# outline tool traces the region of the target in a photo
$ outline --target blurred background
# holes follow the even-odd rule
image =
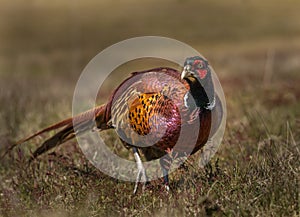
[[[79,75],[90,60],[103,49],[117,42],[133,37],[151,35],[173,38],[188,44],[196,49],[208,59],[218,75],[226,96],[228,117],[224,143],[218,153],[221,164],[230,171],[237,162],[248,162],[256,151],[275,138],[286,144],[293,139],[293,144],[299,144],[297,137],[300,126],[300,85],[300,0],[212,0],[208,1],[188,0],[148,0],[144,1],[132,0],[123,1],[119,0],[91,0],[81,1],[53,0],[49,1],[35,0],[0,0],[0,141],[2,150],[11,143],[39,129],[71,115],[72,96]],[[293,196],[297,178],[284,174],[275,174],[274,177],[286,177],[288,185],[286,192]],[[278,189],[278,200],[282,195],[279,187],[283,185],[279,179],[276,185],[266,185],[264,189]],[[1,177],[11,178],[11,168],[7,165],[1,169]],[[238,213],[236,206],[224,203],[223,207]],[[294,158],[299,154],[299,149],[291,148]],[[231,193],[227,193],[229,198],[242,203],[237,197],[231,198]],[[121,81],[111,79],[110,81],[114,86]],[[2,190],[10,192],[8,186],[2,186]],[[243,200],[245,210],[248,203],[248,199]],[[268,203],[261,203],[265,210]],[[287,204],[291,201],[290,197],[286,197]],[[16,184],[16,193],[21,185]],[[289,208],[292,214],[295,206]],[[32,145],[40,144],[40,139]]]
[[[233,54],[240,51],[259,52],[267,52],[271,49],[285,48],[290,51],[297,51],[299,43],[300,26],[299,11],[300,3],[296,0],[278,1],[239,0],[219,1],[215,0],[209,1],[182,0],[148,1],[143,2],[131,0],[125,2],[117,0],[113,1],[104,0],[100,1],[89,0],[85,1],[60,1],[56,0],[48,1],[37,0],[23,1],[19,0],[9,1],[1,0],[0,38],[1,42],[1,73],[30,73],[43,74],[50,73],[53,77],[65,74],[68,78],[77,76],[91,58],[108,46],[125,39],[138,36],[153,35],[169,37],[182,41],[195,47],[213,62],[217,57],[218,53],[225,53],[228,58],[237,63],[236,58]]]

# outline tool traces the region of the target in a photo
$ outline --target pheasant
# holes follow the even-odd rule
[[[167,189],[169,189],[169,179],[168,174],[170,166],[170,153],[176,157],[194,154],[202,148],[208,140],[211,133],[217,127],[212,127],[212,114],[217,106],[219,111],[221,103],[217,95],[215,94],[211,71],[207,60],[198,56],[187,58],[184,63],[183,71],[181,73],[175,69],[167,67],[162,67],[138,72],[134,72],[114,90],[106,104],[101,105],[78,115],[50,126],[30,136],[15,143],[10,149],[35,137],[43,133],[57,129],[61,129],[57,133],[48,139],[38,148],[33,152],[31,160],[51,149],[73,138],[81,133],[91,130],[96,126],[99,131],[111,129],[115,129],[121,140],[127,148],[132,149],[138,168],[138,172],[134,189],[135,194],[139,182],[148,180],[141,159],[141,152],[147,160],[159,159],[163,175],[163,182]],[[183,138],[180,138],[183,129],[183,132]]]

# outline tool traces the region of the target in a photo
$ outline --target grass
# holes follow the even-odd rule
[[[91,1],[87,3],[79,2],[71,4],[66,1],[55,1],[47,2],[32,1],[26,4],[21,1],[9,2],[4,0],[0,11],[0,154],[13,142],[43,127],[70,116],[73,91],[80,72],[92,57],[107,46],[129,37],[143,35],[160,35],[175,38],[191,44],[209,59],[219,77],[226,96],[228,116],[225,136],[222,145],[210,163],[204,168],[199,167],[199,156],[191,157],[186,164],[188,169],[180,169],[171,174],[171,190],[168,194],[163,188],[161,180],[153,181],[143,193],[139,188],[137,195],[132,195],[134,184],[117,180],[105,175],[92,166],[81,152],[75,141],[71,141],[50,153],[44,155],[28,166],[26,162],[30,154],[48,135],[37,138],[16,149],[0,161],[0,216],[206,216],[300,216],[300,210],[300,113],[299,106],[300,55],[299,0],[278,1],[239,0],[198,2],[191,0],[138,2],[134,0],[124,3],[120,1]],[[118,144],[113,132],[104,135],[114,144]],[[128,157],[133,158],[122,145],[115,148]],[[110,78],[107,88],[117,85],[121,80]]]

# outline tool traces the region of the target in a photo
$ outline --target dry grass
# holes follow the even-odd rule
[[[137,195],[132,195],[133,183],[119,181],[102,174],[85,159],[74,140],[51,153],[43,156],[28,167],[26,163],[30,152],[46,137],[38,138],[15,150],[0,163],[0,216],[154,216],[300,216],[300,210],[300,129],[300,85],[300,46],[299,42],[300,30],[299,0],[278,1],[237,0],[197,2],[193,0],[184,0],[159,2],[131,0],[125,3],[120,1],[93,1],[72,3],[57,1],[46,2],[34,1],[25,4],[21,1],[3,2],[0,13],[0,154],[4,151],[9,143],[70,115],[72,95],[78,77],[82,69],[95,54],[107,46],[128,37],[143,35],[159,35],[172,37],[189,43],[201,51],[210,61],[219,76],[226,95],[228,115],[227,126],[223,143],[217,154],[205,169],[199,168],[197,155],[187,162],[187,170],[181,169],[171,175],[171,193],[165,193],[160,180],[152,182],[143,194],[140,190]],[[116,138],[111,133],[107,135],[113,144]],[[120,80],[114,80],[111,85],[119,84]],[[120,146],[121,153],[127,151]]]

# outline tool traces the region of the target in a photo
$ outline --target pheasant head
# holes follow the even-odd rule
[[[185,79],[189,83],[190,87],[190,93],[194,99],[197,106],[203,109],[213,110],[215,103],[215,98],[214,87],[212,79],[211,69],[210,69],[208,61],[198,56],[190,57],[185,60],[184,66],[183,70],[181,74],[181,79]]]

